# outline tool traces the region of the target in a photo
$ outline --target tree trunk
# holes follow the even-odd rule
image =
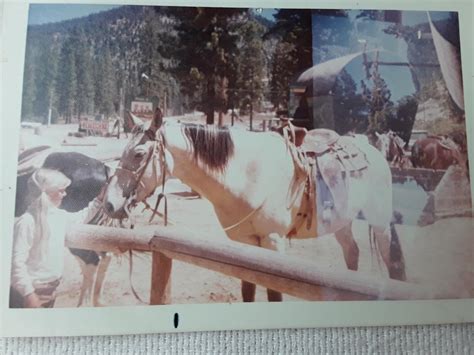
[[[253,105],[254,104],[250,103],[250,113],[249,117],[250,123],[250,131],[253,131]]]
[[[207,94],[207,114],[206,123],[209,124],[214,124],[215,99],[216,94],[215,91],[215,79],[213,75],[210,75],[212,76],[208,79]]]
[[[223,120],[224,116],[223,118],[224,115],[222,111],[219,111],[218,116],[218,126],[221,127],[223,126]]]

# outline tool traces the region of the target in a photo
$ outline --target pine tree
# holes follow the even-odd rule
[[[35,104],[35,114],[42,118],[43,123],[47,123],[50,109],[52,111],[57,102],[56,85],[58,65],[59,49],[59,44],[55,37],[42,41],[42,45],[40,48],[41,53],[38,59],[38,63],[37,78],[36,82],[37,86],[37,92]]]
[[[115,111],[115,103],[118,103],[117,87],[115,78],[115,74],[111,55],[110,50],[108,45],[106,45],[102,55],[99,59],[99,68],[100,72],[98,78],[95,78],[98,80],[100,97],[99,104],[99,111],[107,117],[110,117]]]
[[[77,79],[75,57],[75,42],[73,37],[68,37],[63,44],[61,49],[60,60],[58,71],[57,91],[59,94],[59,114],[65,118],[66,123],[70,123],[76,106],[77,84]]]
[[[272,62],[272,74],[270,83],[272,92],[271,98],[273,105],[278,106],[288,107],[289,88],[296,75],[312,66],[312,17],[310,10],[281,9],[274,15],[276,23],[266,36],[274,36],[278,38],[278,42]]]
[[[289,92],[290,85],[293,79],[295,70],[294,65],[295,61],[291,53],[293,50],[293,44],[282,41],[277,44],[272,61],[271,72],[271,79],[270,83],[271,91],[271,100],[275,107],[281,107],[288,108]]]
[[[231,57],[235,55],[236,49],[237,34],[229,30],[237,16],[248,10],[243,9],[221,8],[181,8],[172,12],[176,19],[180,22],[177,28],[179,39],[176,56],[180,61],[178,74],[185,89],[191,72],[195,73],[195,78],[201,78],[201,82],[197,85],[201,90],[201,100],[196,106],[206,112],[206,122],[214,125],[214,112],[223,113],[227,108],[227,92],[229,71],[233,69]]]
[[[27,120],[33,118],[33,111],[36,94],[35,77],[35,56],[31,46],[27,46],[25,61],[24,74],[23,86],[22,99],[22,112],[21,114],[22,120]]]
[[[93,106],[94,88],[92,78],[92,67],[90,47],[83,31],[82,30],[77,33],[77,42],[75,50],[75,59],[77,75],[77,89],[76,112],[79,121],[82,113],[91,113],[93,110]]]
[[[380,74],[378,70],[377,59],[370,75],[371,81],[371,89],[362,79],[361,83],[362,91],[362,96],[369,108],[368,123],[367,134],[373,138],[374,138],[376,132],[383,132],[387,131],[390,122],[394,116],[394,103],[390,100],[391,96],[391,93],[385,81]]]
[[[366,104],[361,95],[357,93],[357,86],[351,75],[344,69],[338,76],[334,86],[331,91],[334,98],[334,106],[333,104],[335,130],[340,134],[345,134],[349,131],[354,131],[360,133],[365,132],[367,128]]]
[[[239,28],[239,33],[241,37],[240,42],[241,47],[238,61],[240,65],[238,67],[238,91],[242,99],[240,101],[240,108],[241,112],[249,112],[251,120],[251,129],[252,127],[253,110],[259,106],[263,98],[264,89],[263,82],[265,71],[265,57],[263,47],[263,42],[262,37],[264,33],[264,27],[250,18],[245,21]]]

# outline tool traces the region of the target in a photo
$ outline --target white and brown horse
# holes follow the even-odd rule
[[[387,132],[389,133],[384,133],[380,134],[376,132],[377,139],[375,145],[379,151],[383,154],[388,162],[393,166],[401,168],[408,168],[412,167],[411,162],[407,154],[404,149],[405,143],[402,138],[392,131]]]
[[[354,142],[366,156],[368,167],[356,176],[349,176],[345,179],[346,201],[334,201],[340,212],[329,224],[318,223],[316,208],[312,209],[313,217],[310,225],[299,223],[301,216],[301,206],[305,203],[304,185],[307,178],[298,173],[288,142],[275,132],[258,133],[240,129],[232,129],[190,124],[167,123],[163,125],[159,109],[149,128],[136,131],[124,151],[118,168],[109,183],[104,202],[107,213],[114,218],[125,218],[130,207],[152,195],[157,187],[163,184],[165,175],[178,178],[211,202],[219,221],[230,239],[241,242],[283,252],[285,237],[291,233],[294,238],[311,238],[323,234],[333,233],[342,248],[347,268],[357,270],[358,266],[359,250],[352,233],[352,221],[362,212],[370,226],[382,257],[392,278],[405,280],[404,261],[396,231],[392,223],[392,185],[390,169],[382,155],[365,140],[354,138]],[[255,285],[242,280],[242,295],[244,301],[253,301],[255,296]],[[268,290],[268,300],[275,301],[282,300],[280,292]]]

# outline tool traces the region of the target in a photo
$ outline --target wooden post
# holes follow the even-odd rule
[[[163,254],[156,251],[152,253],[152,263],[151,284],[150,301],[150,305],[162,305],[171,303],[171,278],[172,260]]]

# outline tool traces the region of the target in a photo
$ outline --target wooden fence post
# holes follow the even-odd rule
[[[163,254],[159,252],[152,252],[152,266],[151,281],[150,304],[153,305],[160,305],[169,304],[171,300],[171,278],[172,260]]]

